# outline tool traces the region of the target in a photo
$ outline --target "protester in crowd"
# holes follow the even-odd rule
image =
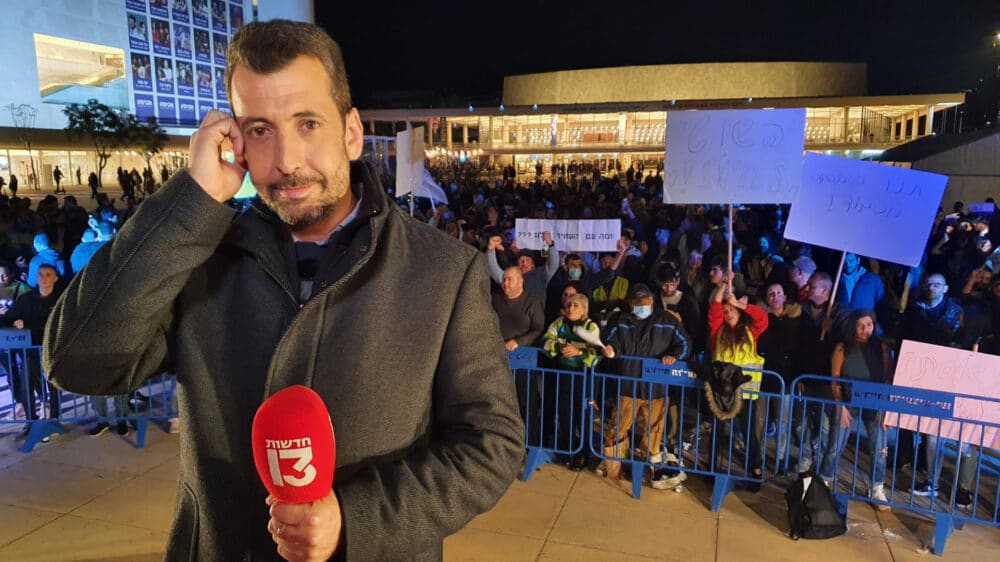
[[[772,409],[770,413],[771,417],[768,421],[769,435],[771,426],[777,420],[790,420],[790,395],[792,391],[792,382],[797,375],[794,357],[801,345],[802,331],[802,308],[799,304],[788,301],[784,286],[776,282],[766,286],[763,307],[768,314],[768,329],[758,337],[758,353],[764,358],[768,370],[778,373],[784,383],[784,393],[770,377],[762,382],[762,389],[766,392],[783,395],[780,410]],[[783,438],[777,444],[777,459],[783,460],[788,446],[789,432],[784,432]]]
[[[37,287],[38,271],[39,267],[44,264],[49,265],[57,272],[59,278],[65,277],[67,273],[67,268],[65,262],[56,250],[50,248],[50,238],[46,233],[41,233],[34,236],[34,247],[36,254],[29,263],[27,284],[33,288]]]
[[[796,291],[790,295],[792,302],[803,303],[808,300],[809,294],[808,283],[810,278],[816,271],[817,267],[815,263],[811,258],[802,256],[795,259],[789,268],[789,276],[792,283],[794,284]]]
[[[600,258],[600,268],[592,273],[585,284],[594,287],[591,297],[591,317],[603,327],[609,324],[615,315],[626,308],[626,304],[629,287],[629,282],[621,274],[621,269],[630,246],[625,239],[619,239],[616,254],[603,254]]]
[[[588,317],[589,300],[586,295],[574,293],[566,296],[562,316],[551,323],[544,336],[543,348],[562,370],[580,371],[594,364],[600,351],[595,342],[600,342],[600,327]],[[546,397],[552,396],[558,400],[559,420],[557,431],[560,438],[556,443],[557,448],[565,450],[570,447],[570,435],[574,437],[573,444],[583,445],[583,435],[579,432],[585,379],[561,376],[549,376],[543,381],[546,385]],[[586,467],[588,457],[584,448],[569,461],[570,470],[581,471]],[[572,290],[572,286],[567,286],[566,292]]]
[[[900,326],[900,341],[909,340],[943,346],[957,346],[963,322],[963,310],[956,300],[948,295],[949,287],[943,274],[932,271],[924,280],[919,297],[911,302],[904,313]],[[910,430],[900,429],[898,439],[897,464],[901,466],[912,463],[914,467],[921,468],[922,461],[928,457],[920,454],[921,449],[926,451],[927,444],[926,440],[917,445],[917,435]],[[924,470],[931,468],[923,465]]]
[[[831,303],[833,281],[828,273],[816,272],[810,276],[807,286],[807,298],[802,304],[802,327],[800,344],[794,357],[794,376],[805,374],[830,376],[830,359],[834,346],[844,332],[848,313],[838,302]],[[814,466],[818,469],[827,448],[830,426],[828,412],[817,402],[811,400],[805,408],[799,407],[793,413],[793,430],[796,438],[800,443],[798,471],[803,472]],[[830,399],[830,385],[812,380],[804,383],[796,390],[805,396],[821,399]]]
[[[501,335],[508,351],[523,347],[535,345],[545,329],[542,305],[536,298],[525,291],[523,276],[518,265],[505,269],[502,281],[502,292],[493,294],[492,303],[499,321]]]
[[[546,231],[543,235],[543,243],[547,246],[546,268],[537,268],[531,254],[527,252],[522,253],[518,256],[517,265],[522,275],[524,282],[524,290],[535,300],[541,303],[544,309],[546,298],[546,289],[549,282],[556,273],[560,267],[559,254],[550,232]],[[498,284],[503,283],[504,270],[500,267],[497,257],[497,251],[503,251],[502,239],[498,236],[492,236],[489,241],[486,254],[486,259],[490,277]]]
[[[728,289],[727,285],[735,275],[731,272],[724,276],[723,283],[716,288],[708,309],[708,350],[713,361],[720,361],[759,371],[751,385],[759,389],[761,380],[759,372],[764,366],[764,358],[757,353],[757,339],[768,329],[768,315],[763,309],[749,303],[746,296],[737,299],[734,293]],[[755,477],[760,477],[763,460],[760,444],[763,436],[767,408],[762,405],[744,407],[737,419],[736,428],[752,428],[748,437],[748,468]],[[752,408],[753,418],[748,412]]]
[[[45,326],[56,302],[61,295],[62,290],[59,285],[59,273],[52,264],[43,263],[36,267],[36,289],[20,295],[11,307],[0,316],[0,325],[7,326],[30,331],[33,346],[42,346]],[[60,412],[60,396],[58,391],[52,384],[45,381],[42,375],[40,354],[34,349],[26,350],[21,357],[28,370],[28,396],[32,401],[34,396],[42,397],[44,393],[48,395],[49,418],[58,419]],[[22,403],[27,419],[35,419],[41,416],[41,412],[34,412],[34,406]],[[19,371],[12,362],[13,375],[15,380],[19,379]],[[23,393],[23,388],[18,381],[15,394]],[[47,391],[43,393],[43,382],[46,382]],[[30,426],[24,428],[26,434]],[[48,435],[42,439],[48,441]]]
[[[854,253],[846,253],[844,260],[844,266],[835,300],[848,310],[867,309],[875,311],[883,311],[886,296],[883,282],[877,273],[867,270],[861,263],[861,258]]]
[[[836,379],[883,383],[892,383],[890,349],[875,333],[877,322],[874,311],[867,309],[856,309],[849,315],[846,334],[834,348],[831,359],[830,375]],[[883,412],[869,408],[861,409],[844,404],[834,406],[835,412],[831,421],[833,432],[829,448],[824,457],[819,475],[833,491],[841,455],[852,432],[852,427],[858,417],[865,426],[867,450],[873,462],[869,492],[870,497],[879,502],[889,501],[885,489],[887,456],[886,433],[883,424]],[[831,389],[833,399],[839,403],[850,396],[850,384],[834,382]],[[881,511],[889,510],[889,505],[881,503],[876,507]]]
[[[569,253],[564,256],[562,265],[551,278],[547,286],[545,303],[546,311],[546,318],[553,320],[560,315],[565,304],[561,298],[566,287],[571,283],[579,284],[579,292],[589,296],[592,290],[584,287],[583,280],[586,276],[583,261],[580,255],[575,253]]]
[[[657,279],[660,290],[657,297],[654,301],[654,305],[657,310],[664,310],[672,313],[676,316],[691,339],[692,357],[705,349],[705,321],[697,303],[693,297],[680,289],[681,274],[676,265],[670,261],[661,266],[657,274]]]
[[[690,340],[675,315],[662,310],[654,311],[654,295],[645,284],[637,283],[630,288],[628,295],[629,312],[618,317],[618,322],[606,328],[604,357],[641,357],[657,359],[665,366],[688,359],[691,349]],[[664,431],[667,396],[662,385],[622,384],[615,408],[607,417],[612,426],[605,435],[605,440],[616,444],[628,439],[634,422],[639,420],[640,426],[634,433],[639,442],[631,445],[644,454],[648,462],[654,464],[677,464],[677,458],[672,452],[664,450]],[[654,467],[650,485],[658,489],[673,489],[686,479],[686,474],[673,469]],[[637,360],[620,360],[622,374],[638,378],[641,374],[641,365]],[[606,466],[601,470],[615,472],[614,468]]]

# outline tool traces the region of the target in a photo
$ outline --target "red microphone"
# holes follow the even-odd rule
[[[281,390],[264,401],[255,414],[252,429],[252,447],[256,468],[265,487],[274,498],[285,503],[307,503],[325,498],[330,494],[334,476],[336,449],[335,438],[329,413],[320,396],[308,387],[297,385]]]

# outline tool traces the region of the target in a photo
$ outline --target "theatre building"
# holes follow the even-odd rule
[[[965,100],[965,93],[936,93],[883,96],[867,96],[865,63],[771,62],[765,63],[715,63],[638,66],[565,71],[505,77],[503,85],[503,104],[496,107],[459,107],[444,109],[377,109],[360,111],[368,133],[365,155],[388,171],[394,159],[394,135],[408,123],[425,127],[424,152],[429,159],[473,160],[492,170],[513,165],[519,179],[534,178],[538,171],[548,177],[556,169],[586,166],[606,172],[642,164],[647,174],[663,164],[668,117],[673,110],[806,108],[805,149],[853,158],[872,158],[893,147],[929,135],[960,130],[960,106]]]

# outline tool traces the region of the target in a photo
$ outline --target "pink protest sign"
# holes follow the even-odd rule
[[[894,385],[1000,400],[1000,357],[959,349],[909,341],[903,341],[894,379]],[[939,424],[939,420],[908,414],[886,413],[886,424],[934,435],[993,448],[1000,448],[1000,428],[958,421],[944,421]],[[1000,402],[955,397],[952,418],[1000,425]]]

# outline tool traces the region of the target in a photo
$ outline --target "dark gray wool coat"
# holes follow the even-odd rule
[[[362,197],[358,218],[333,238],[333,259],[320,267],[315,296],[300,309],[293,243],[286,227],[259,202],[241,214],[211,199],[185,171],[176,175],[163,189],[146,200],[113,241],[105,245],[71,283],[50,318],[45,337],[44,362],[51,379],[62,388],[79,393],[110,395],[129,391],[151,376],[170,368],[179,376],[179,411],[183,422],[177,501],[167,560],[278,560],[267,526],[266,492],[255,471],[250,440],[253,415],[266,396],[295,383],[315,388],[328,407],[337,438],[337,469],[334,488],[343,512],[345,541],[337,558],[348,560],[440,560],[443,539],[497,502],[514,478],[523,454],[523,428],[497,322],[489,302],[489,283],[483,258],[472,248],[410,218],[389,200],[365,164],[351,163],[352,189]]]

